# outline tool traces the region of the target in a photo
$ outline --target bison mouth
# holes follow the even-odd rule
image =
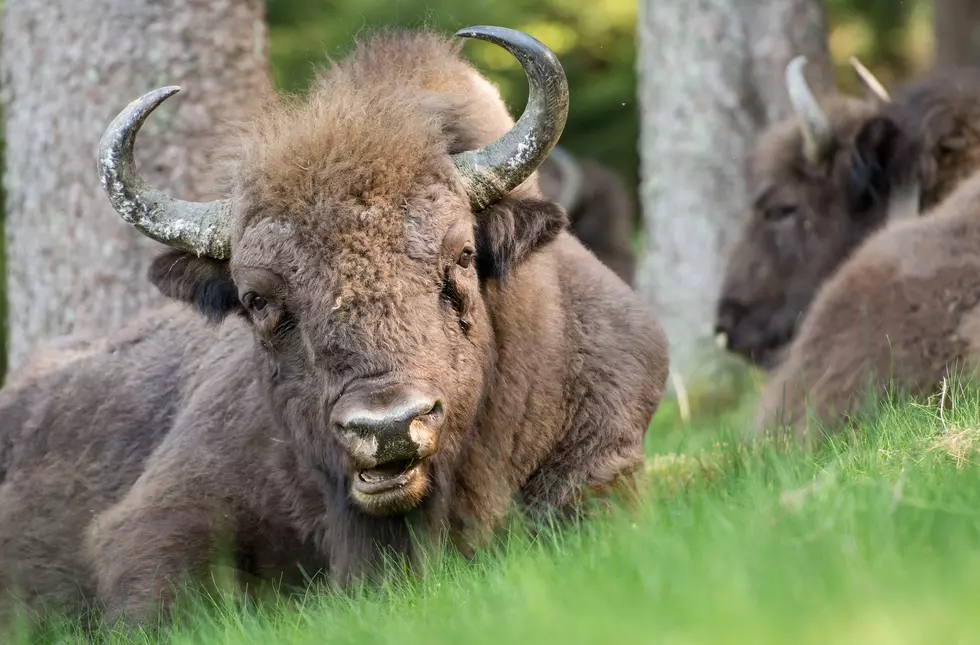
[[[371,469],[359,470],[353,483],[357,490],[365,494],[377,494],[404,488],[416,477],[420,474],[420,461],[412,459],[406,459],[389,462]]]
[[[350,482],[350,494],[357,506],[363,511],[371,515],[384,516],[405,513],[417,507],[429,492],[428,464],[426,459],[406,459],[389,462],[369,469],[356,470]]]

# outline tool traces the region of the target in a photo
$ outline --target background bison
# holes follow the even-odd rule
[[[630,286],[634,284],[636,260],[631,237],[637,222],[635,205],[621,178],[611,170],[594,161],[577,159],[557,145],[538,171],[540,187],[545,197],[561,205],[568,212],[571,232],[605,264]]]
[[[786,433],[799,440],[817,440],[826,431],[838,430],[845,419],[857,412],[867,395],[884,396],[893,390],[916,395],[934,393],[948,374],[973,371],[980,356],[980,182],[980,172],[962,184],[946,201],[928,213],[928,217],[892,223],[869,238],[821,289],[783,361],[765,387],[754,425],[756,431]]]
[[[716,330],[728,349],[763,367],[774,368],[821,285],[863,241],[889,218],[913,216],[943,200],[962,179],[980,168],[980,70],[936,71],[897,89],[890,98],[878,86],[872,101],[833,96],[819,104],[808,88],[802,74],[803,59],[798,59],[787,69],[787,84],[799,117],[774,126],[759,142],[750,163],[750,182],[754,196],[753,208],[731,255],[717,309]]]
[[[141,317],[107,338],[70,342],[62,359],[44,361],[0,392],[0,586],[15,590],[33,609],[105,601],[109,617],[142,622],[171,601],[178,578],[207,572],[215,548],[229,546],[234,568],[246,574],[290,578],[321,569],[338,585],[377,574],[383,553],[417,560],[417,543],[445,536],[464,553],[471,553],[513,503],[533,513],[571,510],[589,493],[627,483],[642,460],[642,439],[663,392],[668,365],[663,331],[630,289],[568,233],[565,211],[540,197],[533,174],[562,133],[568,93],[561,67],[549,49],[522,33],[482,26],[458,32],[506,47],[526,68],[531,88],[527,109],[515,125],[495,89],[460,58],[457,44],[425,32],[393,32],[367,39],[318,78],[306,102],[285,100],[245,125],[231,156],[230,198],[206,204],[179,202],[150,187],[136,172],[132,145],[143,120],[176,89],[157,89],[129,105],[107,129],[99,156],[105,190],[121,216],[147,235],[172,246],[151,266],[150,280],[176,303]]]

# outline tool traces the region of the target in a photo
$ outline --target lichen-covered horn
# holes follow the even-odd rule
[[[889,94],[881,82],[874,76],[872,72],[861,63],[857,58],[852,56],[849,60],[850,64],[860,80],[878,99],[884,103],[889,103],[891,99]]]
[[[494,26],[475,26],[458,31],[455,36],[485,40],[500,46],[516,57],[524,69],[529,83],[529,96],[525,110],[512,129],[500,138],[480,149],[453,154],[453,161],[466,187],[474,213],[482,210],[505,196],[529,177],[546,158],[560,137],[566,121],[569,100],[567,81],[562,67],[554,53],[539,41],[522,32]]]
[[[230,255],[230,204],[226,199],[206,203],[177,200],[150,186],[138,173],[134,158],[134,141],[145,119],[165,100],[178,92],[181,88],[172,86],[157,89],[147,93],[124,108],[109,125],[100,142],[98,164],[102,185],[113,207],[123,219],[145,235],[173,248],[217,259],[227,259]]]
[[[830,124],[827,118],[809,87],[804,77],[803,70],[807,62],[806,57],[801,55],[793,59],[786,68],[786,82],[791,103],[800,120],[804,141],[804,156],[812,163],[817,163],[821,160],[832,135]]]

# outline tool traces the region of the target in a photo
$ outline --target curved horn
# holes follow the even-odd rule
[[[478,26],[459,30],[455,36],[485,40],[501,46],[517,58],[524,69],[529,83],[529,96],[525,110],[512,129],[500,138],[480,149],[453,154],[453,161],[465,185],[474,211],[479,211],[499,200],[527,179],[546,158],[560,137],[566,121],[569,100],[567,81],[562,67],[554,53],[540,42],[527,34],[506,28],[487,26]]]
[[[797,56],[788,65],[786,71],[786,81],[791,103],[801,122],[801,127],[804,138],[804,156],[812,163],[818,163],[831,137],[831,128],[828,120],[809,87],[803,73],[803,69],[807,62],[806,56]]]
[[[177,200],[150,186],[137,171],[134,156],[134,141],[146,118],[165,100],[179,91],[179,87],[172,86],[155,89],[125,107],[109,125],[100,142],[98,163],[102,186],[114,208],[124,220],[149,237],[173,248],[217,259],[227,259],[230,254],[230,203],[226,200],[203,203]]]
[[[849,60],[850,64],[856,73],[860,81],[882,102],[887,103],[891,100],[889,94],[881,82],[873,75],[871,71],[862,64],[857,58],[852,56]]]
[[[559,169],[561,180],[561,189],[556,201],[568,214],[578,205],[582,191],[582,170],[577,160],[567,151],[559,145],[555,145],[550,154],[550,158]]]

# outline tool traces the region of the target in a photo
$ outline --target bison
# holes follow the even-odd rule
[[[800,56],[787,67],[787,86],[798,116],[775,125],[761,137],[750,160],[749,177],[753,205],[730,257],[716,310],[716,330],[721,344],[755,364],[771,370],[792,338],[819,287],[868,236],[883,225],[887,217],[914,216],[942,201],[963,178],[980,168],[980,70],[966,69],[933,72],[888,94],[857,61],[851,61],[875,96],[870,101],[835,95],[819,105],[803,78],[804,59]]]
[[[515,124],[495,89],[458,54],[462,42],[427,31],[388,31],[370,36],[319,75],[305,101],[284,99],[244,125],[232,148],[227,199],[205,204],[177,200],[149,186],[136,171],[132,147],[143,121],[179,88],[157,88],[127,106],[108,127],[98,155],[103,185],[116,211],[142,233],[171,247],[153,262],[148,279],[173,301],[101,339],[80,339],[0,392],[0,584],[30,606],[78,607],[92,601],[104,607],[103,619],[136,624],[173,605],[176,580],[204,576],[218,551],[232,554],[232,568],[246,578],[297,580],[301,572],[321,571],[337,586],[378,578],[386,554],[417,565],[425,545],[448,544],[470,555],[513,508],[532,518],[576,512],[590,495],[632,489],[648,423],[660,403],[668,368],[665,337],[656,319],[630,288],[568,233],[566,211],[540,197],[534,173],[561,134],[569,101],[564,73],[553,52],[526,34],[496,27],[472,27],[455,34],[496,43],[520,60],[530,81],[529,103]]]
[[[569,215],[571,232],[591,251],[629,285],[633,287],[636,260],[632,245],[631,237],[638,220],[634,200],[621,179],[615,172],[592,160],[578,160],[560,146],[555,146],[551,154],[538,170],[540,189],[544,195],[563,207]]]
[[[980,199],[980,173],[976,173],[924,217],[895,222],[872,234],[821,288],[780,366],[765,386],[751,431],[775,434],[810,444],[841,428],[845,419],[861,411],[866,396],[893,392],[915,395],[934,394],[948,375],[969,375],[980,359]]]

